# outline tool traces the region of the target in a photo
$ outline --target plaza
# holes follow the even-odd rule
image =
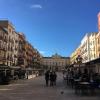
[[[26,80],[19,80],[16,82],[12,84],[6,85],[1,85],[0,88],[0,100],[99,100],[100,98],[100,96],[99,95],[89,96],[83,95],[85,96],[80,95],[76,95],[74,89],[71,88],[67,86],[63,79],[62,73],[57,73],[57,85],[52,87],[49,86],[47,87],[46,88],[44,76],[40,76],[32,79]]]

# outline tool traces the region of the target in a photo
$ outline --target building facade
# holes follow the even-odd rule
[[[98,18],[98,32],[95,32],[87,33],[82,40],[80,44],[80,47],[81,49],[80,48],[81,54],[80,54],[82,58],[82,63],[85,63],[96,59],[100,58],[100,11],[97,16]],[[77,48],[71,55],[71,63],[75,62],[75,57],[78,56],[77,53]]]
[[[11,67],[16,66],[18,66],[22,68],[31,67],[35,67],[33,66],[34,60],[35,58],[36,62],[37,64],[38,62],[38,66],[41,62],[41,56],[37,49],[33,48],[33,47],[27,40],[26,42],[26,38],[25,35],[21,32],[16,32],[15,28],[13,24],[7,20],[0,20],[0,64],[6,65]]]
[[[86,34],[82,40],[80,45],[81,49],[81,55],[83,64],[84,63],[89,61],[90,59],[90,58],[89,54],[90,56],[89,51],[89,34]]]
[[[99,57],[99,52],[100,54],[99,50],[99,46],[100,46],[99,42],[100,36],[99,38],[99,33],[95,32],[91,32],[93,33],[87,33],[83,38],[81,41],[80,45],[71,55],[71,62],[72,64],[77,61],[76,60],[76,59],[78,56],[79,54],[82,58],[82,63],[85,63],[95,59]]]
[[[61,70],[70,65],[70,58],[68,57],[63,57],[57,54],[57,53],[54,55],[51,56],[53,57],[44,57],[42,58],[43,66],[45,66],[46,69],[59,70]]]
[[[26,61],[26,55],[25,57],[26,53],[25,45],[26,43],[26,39],[24,34],[20,32],[19,34],[18,32],[18,39],[19,43],[18,52],[18,65],[24,68],[25,68],[26,64],[27,66]]]
[[[100,31],[96,36],[96,57],[99,58],[100,58]]]
[[[34,69],[39,69],[43,68],[43,67],[42,63],[43,65],[42,61],[42,57],[43,57],[36,48],[35,50],[34,48],[34,52],[32,53],[34,53],[33,58],[33,65]]]
[[[71,54],[70,59],[70,63],[73,64],[77,63],[77,59],[78,55],[81,55],[81,50],[80,46]]]
[[[97,48],[96,47],[97,44],[96,37],[98,33],[94,32],[96,33],[91,33],[89,36],[89,45],[88,43],[89,47],[88,45],[89,49],[89,61],[93,60],[97,58],[96,51]]]
[[[0,27],[0,64],[3,65],[7,65],[7,60],[8,54],[7,56],[8,47],[7,40],[8,40],[7,36],[8,38],[8,33],[4,28]]]
[[[16,61],[17,62],[15,58],[16,50],[15,49],[15,45],[18,44],[14,41],[19,38],[16,36],[16,34],[15,29],[12,23],[7,20],[0,20],[0,26],[5,29],[8,33],[7,40],[7,49],[8,47],[7,52],[7,64],[8,66],[12,66],[15,65]]]

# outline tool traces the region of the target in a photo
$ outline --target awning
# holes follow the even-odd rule
[[[22,67],[16,66],[10,66],[10,69],[20,69]]]
[[[33,70],[33,68],[29,68],[31,67],[27,68],[25,69],[27,70]]]
[[[0,70],[10,69],[9,66],[4,65],[0,65]]]

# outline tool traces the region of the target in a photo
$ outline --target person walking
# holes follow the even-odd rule
[[[56,72],[53,72],[53,85],[56,85],[57,76]]]
[[[45,76],[46,86],[48,86],[49,81],[49,77],[50,71],[48,71],[50,70],[46,71]]]
[[[56,73],[53,71],[54,72],[50,72],[50,86],[52,86],[56,85],[56,81],[57,77]]]
[[[50,72],[50,86],[53,86],[54,77],[53,72]]]

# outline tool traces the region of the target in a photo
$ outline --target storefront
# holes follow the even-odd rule
[[[0,84],[9,84],[10,80],[11,70],[10,70],[9,66],[1,65],[0,66]]]

